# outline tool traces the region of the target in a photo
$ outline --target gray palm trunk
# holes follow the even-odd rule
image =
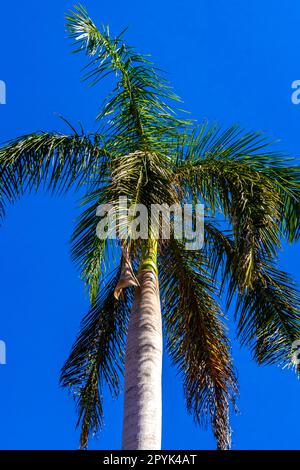
[[[135,288],[134,299],[128,330],[125,367],[125,393],[123,427],[123,436],[122,449],[127,450],[161,450],[161,428],[162,406],[161,390],[162,360],[162,324],[158,280],[156,273],[149,269],[145,269],[140,272],[138,279],[140,286]]]

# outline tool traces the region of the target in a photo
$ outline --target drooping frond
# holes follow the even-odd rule
[[[219,275],[222,283],[222,292],[226,292],[228,308],[235,294],[237,299],[235,316],[238,322],[238,334],[243,344],[247,344],[251,349],[254,359],[259,363],[271,364],[276,363],[283,366],[297,366],[293,362],[293,344],[300,336],[300,294],[294,282],[290,276],[276,267],[277,260],[261,256],[260,262],[255,266],[254,283],[248,289],[243,289],[243,275],[240,262],[241,254],[239,250],[241,245],[235,242],[230,233],[220,231],[214,224],[209,221],[205,225],[205,240],[204,251],[209,260],[209,264],[213,271],[213,276]]]
[[[251,349],[254,359],[259,363],[271,364],[276,363],[283,366],[294,366],[297,370],[297,366],[293,361],[293,344],[300,336],[300,294],[294,282],[290,276],[275,266],[276,260],[262,256],[259,264],[255,265],[254,284],[247,289],[243,290],[243,275],[241,271],[239,245],[230,235],[220,231],[210,222],[205,225],[206,233],[206,243],[204,250],[215,275],[220,274],[222,283],[222,291],[227,291],[227,305],[229,306],[235,294],[237,295],[236,311],[235,315],[238,322],[238,334],[243,344],[247,344]]]
[[[210,270],[214,279],[220,278],[220,294],[225,282],[230,278],[230,269],[236,266],[239,255],[236,256],[236,248],[233,237],[232,232],[220,227],[221,224],[212,218],[207,217],[205,220],[204,231],[204,241],[202,249],[202,253],[208,261]],[[243,278],[242,276],[241,284],[243,284]]]
[[[241,136],[233,129],[219,135],[215,130],[210,130],[194,143],[191,152],[179,167],[179,173],[185,166],[187,177],[186,187],[194,194],[201,197],[213,210],[218,209],[225,215],[232,228],[232,237],[213,233],[208,224],[206,231],[212,244],[207,244],[208,256],[214,264],[215,275],[223,269],[223,287],[227,289],[227,299],[228,307],[235,294],[239,296],[236,316],[238,320],[238,332],[241,339],[251,347],[255,358],[260,362],[290,362],[293,342],[299,333],[298,297],[292,285],[280,272],[274,272],[274,278],[269,274],[274,268],[269,260],[275,259],[284,232],[292,239],[297,237],[299,226],[299,172],[297,167],[284,167],[284,160],[277,155],[262,152],[264,142],[257,136],[249,134]],[[273,337],[276,341],[271,347]]]
[[[78,188],[85,183],[91,182],[95,177],[99,181],[106,170],[108,165],[108,155],[104,147],[101,136],[91,135],[65,135],[58,133],[49,133],[43,132],[23,136],[6,144],[0,148],[1,187],[7,190],[9,201],[23,192],[25,189],[36,190],[42,185],[53,192],[63,193],[72,187]]]
[[[70,388],[76,400],[78,409],[78,423],[81,427],[81,434],[80,445],[82,449],[87,447],[89,435],[97,432],[103,426],[103,406],[102,401],[103,385],[107,384],[113,396],[118,394],[120,386],[120,376],[123,372],[124,353],[125,349],[124,340],[127,328],[127,323],[132,301],[132,294],[127,288],[117,302],[114,296],[114,290],[118,281],[120,273],[119,269],[106,278],[101,287],[94,306],[90,310],[82,322],[80,333],[72,349],[71,353],[62,370],[61,377],[62,386]]]
[[[238,298],[236,313],[238,317],[238,333],[244,343],[248,344],[251,348],[255,359],[260,364],[271,364],[278,363],[282,366],[292,366],[300,372],[299,365],[295,364],[292,359],[293,351],[293,342],[300,338],[300,294],[294,282],[289,275],[275,267],[273,262],[263,262],[257,276],[257,279],[251,289],[241,294]]]
[[[210,420],[219,448],[224,449],[230,448],[229,404],[234,398],[236,390],[236,381],[232,366],[227,337],[221,317],[222,313],[215,299],[215,287],[210,277],[206,261],[199,252],[185,250],[183,245],[177,241],[171,240],[165,248],[162,254],[162,262],[160,267],[164,325],[166,330],[169,351],[174,362],[178,367],[184,379],[184,387],[188,410],[192,413],[196,421],[205,424]]]
[[[300,236],[300,165],[288,166],[289,159],[285,159],[286,166],[282,166],[279,168],[271,168],[270,172],[270,176],[272,179],[280,194],[281,202],[281,226],[284,236],[291,242],[299,240]]]
[[[10,168],[5,168],[0,165],[0,222],[4,218],[6,205],[9,203],[15,202],[16,199],[21,196],[22,192],[22,188],[20,187],[19,182],[18,175],[13,172]]]
[[[271,257],[276,256],[281,243],[281,237],[278,204],[279,206],[278,194],[272,190],[271,186],[264,182],[262,183],[259,178],[243,178],[242,171],[230,171],[230,166],[225,163],[224,167],[208,185],[210,187],[209,191],[221,193],[222,203],[228,205],[223,211],[228,218],[232,228],[232,233],[238,254],[235,258],[235,268],[238,274],[239,288],[242,289],[250,288],[256,280],[256,276],[257,268],[261,261],[267,257]],[[206,175],[209,180],[209,168]],[[227,167],[229,175],[226,172],[226,165]]]
[[[81,204],[84,209],[79,217],[71,238],[72,248],[72,258],[80,271],[82,280],[88,288],[89,292],[90,301],[93,306],[99,289],[99,282],[104,270],[108,268],[110,263],[108,258],[109,246],[113,241],[109,239],[102,239],[97,236],[97,225],[99,222],[99,217],[97,217],[97,209],[99,205],[105,203],[104,196],[104,189],[91,192],[82,199]]]
[[[179,159],[177,169],[179,180],[184,186],[187,191],[201,196],[207,205],[214,211],[218,209],[229,217],[234,229],[238,221],[242,225],[240,216],[247,215],[247,208],[261,201],[266,221],[271,210],[273,219],[291,241],[299,236],[300,166],[288,166],[291,160],[285,155],[269,150],[270,144],[260,133],[252,132],[244,133],[237,125],[223,131],[216,126],[203,125],[193,136],[185,136],[179,149]]]
[[[7,201],[13,201],[26,190],[37,190],[41,185],[52,192],[63,193],[72,187],[76,190],[84,187],[86,191],[91,191],[96,184],[97,188],[104,186],[110,164],[110,157],[101,136],[93,135],[65,135],[58,133],[41,133],[27,135],[8,143],[0,149],[1,186],[0,191],[0,210],[4,213],[4,206]],[[75,232],[73,238],[81,237],[74,248],[75,258],[83,259],[83,277],[91,289],[91,295],[94,300],[97,291],[100,273],[100,256],[104,249],[104,242],[96,237],[96,206],[94,212],[83,216],[83,220]],[[91,227],[88,232],[88,223]],[[81,236],[84,230],[85,237]]]

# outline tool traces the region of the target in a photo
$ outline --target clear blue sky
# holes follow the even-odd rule
[[[261,129],[272,137],[282,139],[281,148],[296,156],[300,154],[300,107],[291,103],[291,83],[300,77],[300,38],[299,33],[300,5],[298,0],[255,0],[244,2],[237,0],[201,0],[103,1],[86,1],[85,5],[98,23],[108,23],[115,34],[129,25],[128,40],[142,52],[151,53],[158,65],[168,72],[169,78],[194,118],[216,120],[226,125],[237,122],[248,129]],[[73,401],[58,385],[59,370],[77,334],[80,320],[86,311],[87,303],[79,277],[70,260],[68,243],[76,214],[76,197],[71,195],[63,199],[53,199],[41,193],[25,197],[9,210],[4,226],[0,229],[0,307],[1,311],[0,338],[7,343],[7,365],[0,367],[0,449],[73,449],[78,447],[78,433],[74,431],[75,417]],[[54,113],[61,113],[74,123],[82,121],[87,130],[92,130],[99,105],[109,87],[107,82],[92,90],[80,82],[81,57],[70,54],[70,45],[65,38],[64,13],[74,2],[58,0],[45,1],[29,0],[19,1],[1,3],[0,58],[0,79],[7,83],[7,104],[0,107],[0,141],[36,130],[66,130]],[[232,418],[233,434],[233,449],[299,449],[299,382],[292,372],[274,367],[258,367],[252,362],[248,352],[233,341],[233,351],[240,384],[239,413]],[[181,383],[165,357],[163,372],[163,449],[214,449],[214,443],[210,431],[199,430],[185,411]],[[123,399],[113,401],[106,395],[106,425],[98,440],[93,441],[90,448],[101,449],[116,449],[120,447]],[[285,247],[282,255],[282,265],[300,281],[299,246]],[[232,339],[234,337],[233,322],[229,321]]]

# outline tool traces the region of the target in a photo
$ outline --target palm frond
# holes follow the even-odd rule
[[[120,387],[120,377],[123,373],[124,351],[124,338],[126,333],[128,318],[132,301],[132,294],[127,288],[117,302],[113,295],[121,271],[117,269],[104,280],[94,305],[83,320],[80,333],[62,370],[61,377],[61,386],[70,388],[73,392],[77,405],[79,418],[78,423],[81,427],[80,448],[87,448],[89,435],[97,432],[103,425],[103,408],[102,399],[103,387],[106,383],[114,397],[118,394]]]
[[[209,264],[212,269],[213,277],[219,275],[221,279],[221,295],[225,290],[227,294],[227,309],[235,296],[237,296],[235,316],[238,322],[238,335],[242,344],[247,344],[251,349],[254,359],[259,363],[271,364],[278,363],[283,366],[294,366],[299,373],[299,366],[293,363],[293,344],[300,336],[300,294],[293,279],[286,273],[276,267],[277,260],[261,256],[260,260],[255,267],[254,282],[251,287],[244,289],[242,267],[240,261],[241,255],[240,250],[240,244],[235,242],[230,233],[220,231],[210,220],[205,226],[206,232],[204,251],[209,260]]]
[[[238,211],[239,206],[245,214],[245,206],[260,194],[260,198],[264,205],[264,209],[271,209],[272,217],[285,235],[292,241],[299,236],[300,186],[300,167],[288,165],[294,160],[281,153],[270,151],[270,142],[259,132],[245,132],[236,125],[224,130],[215,125],[211,126],[203,124],[192,136],[183,135],[178,151],[179,155],[177,170],[179,180],[185,187],[187,191],[200,195],[212,210],[220,210],[231,219],[232,225],[237,220],[241,220]]]
[[[188,410],[192,413],[197,422],[205,424],[210,420],[219,448],[224,449],[230,448],[229,404],[234,398],[237,388],[235,376],[232,365],[227,338],[222,320],[222,313],[215,299],[215,286],[211,279],[205,260],[199,252],[185,251],[183,245],[177,241],[173,240],[164,248],[160,270],[164,321],[167,337],[169,351],[174,362],[178,367],[184,379],[184,387]]]
[[[300,338],[300,294],[293,280],[289,275],[275,267],[271,261],[262,263],[256,281],[250,290],[241,294],[238,298],[236,310],[236,315],[238,318],[238,333],[243,343],[248,344],[251,348],[255,359],[259,363],[271,364],[278,363],[283,366],[292,366],[296,368],[298,373],[300,372],[299,365],[294,364],[292,360],[293,352],[293,342]]]
[[[236,262],[236,249],[233,236],[232,231],[221,226],[221,222],[219,222],[215,219],[211,217],[206,217],[204,225],[204,241],[202,250],[202,254],[208,261],[212,276],[215,280],[219,276],[221,281],[220,286],[221,287],[220,292],[224,283],[228,278],[228,267],[233,265],[234,259]]]
[[[94,85],[108,75],[113,73],[117,79],[117,83],[111,95],[106,101],[97,119],[102,120],[109,117],[110,132],[115,136],[121,136],[127,147],[127,153],[143,148],[161,149],[164,142],[169,142],[178,132],[178,127],[185,126],[187,121],[174,117],[174,112],[170,106],[169,101],[178,101],[178,97],[172,93],[170,87],[147,58],[138,53],[123,41],[122,34],[114,38],[110,36],[109,27],[103,27],[101,32],[88,15],[86,9],[81,6],[77,6],[67,15],[66,20],[70,38],[75,40],[75,52],[85,51],[92,59],[85,71],[84,78]]]
[[[0,223],[4,218],[7,204],[15,202],[22,194],[22,189],[19,184],[19,180],[18,175],[9,168],[5,168],[0,165]]]
[[[99,219],[96,214],[98,206],[105,203],[104,196],[105,182],[103,188],[90,192],[82,198],[81,205],[84,209],[79,217],[71,238],[71,243],[72,247],[71,251],[73,260],[80,271],[82,279],[89,290],[90,301],[93,306],[98,293],[100,277],[104,273],[104,269],[109,268],[109,244],[114,242],[108,238],[106,239],[100,239],[97,235],[97,226]]]
[[[4,183],[10,199],[26,189],[31,190],[37,190],[41,185],[54,192],[61,193],[68,191],[72,185],[76,189],[80,187],[85,183],[91,182],[95,177],[99,181],[107,169],[109,156],[106,151],[101,136],[91,135],[66,135],[58,133],[49,133],[44,132],[26,135],[5,144],[0,149],[1,187]]]

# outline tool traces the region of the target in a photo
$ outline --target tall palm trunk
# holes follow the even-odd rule
[[[154,265],[153,255],[156,259],[156,248],[151,256],[143,263],[138,277],[139,285],[135,290],[133,306],[129,323],[126,351],[125,374],[125,395],[123,429],[123,440],[122,447],[126,450],[159,450],[161,446],[161,419],[162,411],[161,388],[162,358],[162,325],[158,281],[156,270]]]

